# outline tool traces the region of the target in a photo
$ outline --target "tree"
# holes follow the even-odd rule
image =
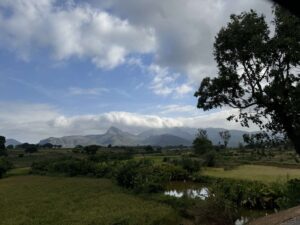
[[[6,148],[10,150],[14,149],[14,145],[8,145]]]
[[[50,149],[54,148],[54,145],[50,143],[46,143],[40,146],[43,148],[47,148]]]
[[[151,153],[155,151],[154,150],[152,146],[150,145],[146,145],[148,146],[144,146],[146,147],[144,148],[147,153]]]
[[[0,178],[2,178],[2,177],[7,171],[13,167],[12,163],[5,158],[4,157],[0,157]]]
[[[83,149],[84,152],[86,152],[86,154],[93,155],[95,155],[98,150],[99,146],[95,145],[88,145],[90,146],[85,146]]]
[[[37,145],[33,144],[25,143],[18,145],[15,147],[18,148],[24,149],[24,152],[27,153],[33,153],[38,151]]]
[[[196,154],[202,155],[212,150],[213,148],[212,142],[208,139],[206,130],[199,129],[195,139],[193,142],[193,147]]]
[[[6,156],[7,154],[6,147],[5,146],[6,138],[4,136],[0,136],[0,156]]]
[[[227,148],[228,143],[231,137],[231,135],[229,131],[227,130],[223,131],[220,131],[219,134],[220,136],[223,141],[225,149],[226,148]]]
[[[197,107],[206,110],[226,106],[238,109],[239,113],[226,118],[229,120],[234,120],[241,123],[242,126],[249,127],[249,122],[259,125],[260,128],[275,133],[283,133],[292,141],[296,151],[300,154],[300,76],[298,71],[300,62],[300,19],[292,15],[280,7],[275,6],[273,12],[275,16],[273,23],[275,27],[274,35],[270,36],[270,30],[263,15],[259,15],[253,11],[241,13],[240,15],[231,15],[229,23],[219,31],[216,37],[214,45],[214,54],[218,69],[218,76],[214,78],[207,77],[203,79],[199,88],[195,95],[198,99]]]

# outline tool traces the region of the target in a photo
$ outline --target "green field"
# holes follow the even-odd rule
[[[201,174],[214,177],[225,178],[237,179],[248,180],[253,180],[265,182],[275,182],[277,181],[284,182],[290,179],[296,178],[300,178],[300,169],[285,168],[269,166],[253,165],[244,165],[228,170],[224,170],[224,168],[205,168],[201,173]]]
[[[160,224],[179,224],[175,211],[171,207],[152,201],[143,199],[125,192],[120,188],[113,184],[110,180],[104,179],[80,178],[52,177],[30,176],[14,176],[0,180],[0,224],[7,225],[39,225],[58,225],[62,224],[67,225],[102,225],[149,224],[157,225]]]

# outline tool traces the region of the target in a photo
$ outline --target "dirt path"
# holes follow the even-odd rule
[[[253,221],[248,224],[251,225],[300,225],[300,206],[296,206],[298,207],[291,208],[287,210],[281,211],[281,212],[266,216]]]

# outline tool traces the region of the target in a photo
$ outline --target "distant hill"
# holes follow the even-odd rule
[[[43,144],[50,143],[56,145],[61,145],[64,147],[75,147],[76,145],[80,145],[85,146],[94,144],[97,145],[103,145],[105,146],[111,144],[111,145],[128,146],[145,145],[168,146],[174,146],[179,145],[190,146],[195,137],[197,132],[197,128],[182,127],[164,128],[150,129],[143,132],[137,135],[122,131],[118,128],[114,127],[110,127],[104,134],[96,135],[87,135],[83,136],[79,135],[73,136],[66,136],[58,138],[55,137],[51,137],[40,141],[39,144]],[[231,138],[228,144],[228,146],[234,147],[243,142],[242,135],[247,132],[239,130],[230,130]],[[222,142],[220,137],[219,132],[226,129],[218,128],[206,128],[209,139],[216,145]]]
[[[11,145],[15,146],[20,144],[22,143],[14,139],[6,139],[5,147],[6,146]]]
[[[168,134],[164,134],[160,135],[154,135],[144,139],[143,143],[148,145],[159,146],[180,146],[178,145],[190,146],[192,145],[192,141],[187,140],[180,137]]]

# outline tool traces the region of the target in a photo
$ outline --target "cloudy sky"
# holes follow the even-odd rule
[[[266,15],[267,21],[271,20],[271,4],[265,0],[105,0],[13,0],[0,0],[0,134],[23,141],[35,142],[45,137],[78,134],[92,134],[103,133],[111,124],[128,131],[136,132],[149,128],[169,127],[178,126],[240,128],[239,124],[228,122],[224,119],[235,111],[227,108],[206,112],[196,108],[197,99],[193,95],[199,85],[202,78],[206,76],[215,76],[217,72],[212,53],[214,38],[217,33],[229,20],[230,14],[254,9]]]

